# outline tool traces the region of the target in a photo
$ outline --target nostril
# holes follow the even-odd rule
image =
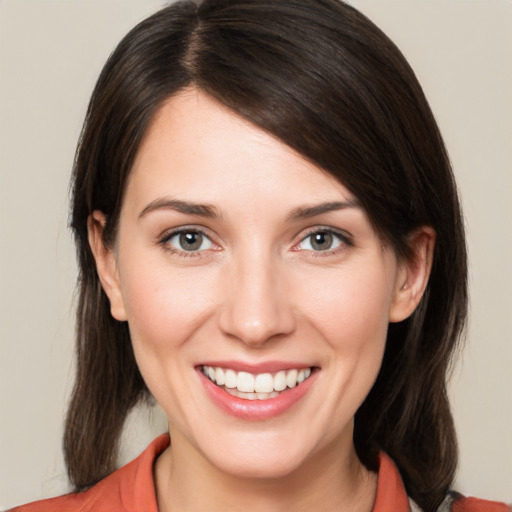
[[[234,337],[246,344],[255,347],[263,345],[273,338],[289,334],[295,329],[295,319],[293,313],[284,305],[277,306],[271,304],[267,304],[263,306],[251,308],[249,303],[245,304],[238,302],[226,308],[219,314],[219,327],[226,335]]]

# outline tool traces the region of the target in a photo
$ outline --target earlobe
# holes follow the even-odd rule
[[[395,287],[390,309],[389,322],[399,322],[409,317],[414,311],[418,305],[425,291],[429,278],[431,269],[435,243],[435,232],[430,226],[422,226],[413,232],[409,237],[409,244],[413,255],[408,259],[400,262],[395,283]]]
[[[88,216],[88,238],[90,247],[94,257],[98,274],[102,287],[109,299],[111,307],[111,313],[113,317],[119,321],[126,321],[127,317],[122,293],[120,285],[116,259],[114,252],[111,248],[105,246],[103,238],[103,233],[106,221],[105,215],[101,211],[95,210]]]

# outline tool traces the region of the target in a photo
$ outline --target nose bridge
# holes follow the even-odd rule
[[[286,273],[281,262],[272,254],[272,250],[264,249],[256,244],[251,244],[251,249],[242,251],[230,263],[228,284],[225,288],[224,301],[219,320],[221,329],[226,333],[237,338],[248,345],[255,346],[263,345],[269,339],[277,335],[288,334],[294,329],[295,321],[292,308],[286,296]]]

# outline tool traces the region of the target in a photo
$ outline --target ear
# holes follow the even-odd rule
[[[422,226],[409,235],[408,242],[412,252],[412,257],[399,261],[396,282],[390,309],[390,322],[399,322],[407,318],[414,312],[420,301],[427,285],[431,270],[435,243],[435,231],[430,226]]]
[[[95,260],[97,270],[101,284],[110,301],[112,316],[119,321],[126,321],[127,319],[123,296],[120,285],[119,276],[116,258],[113,250],[105,246],[103,239],[103,234],[106,222],[106,217],[101,211],[95,210],[88,216],[88,238],[91,250]]]

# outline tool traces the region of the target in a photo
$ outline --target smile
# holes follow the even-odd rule
[[[207,366],[202,366],[202,370],[205,376],[212,382],[231,395],[247,400],[266,400],[278,397],[284,391],[295,387],[303,382],[311,376],[312,368],[282,370],[275,373],[267,373],[253,374],[242,371],[238,372],[234,370],[217,367]]]

